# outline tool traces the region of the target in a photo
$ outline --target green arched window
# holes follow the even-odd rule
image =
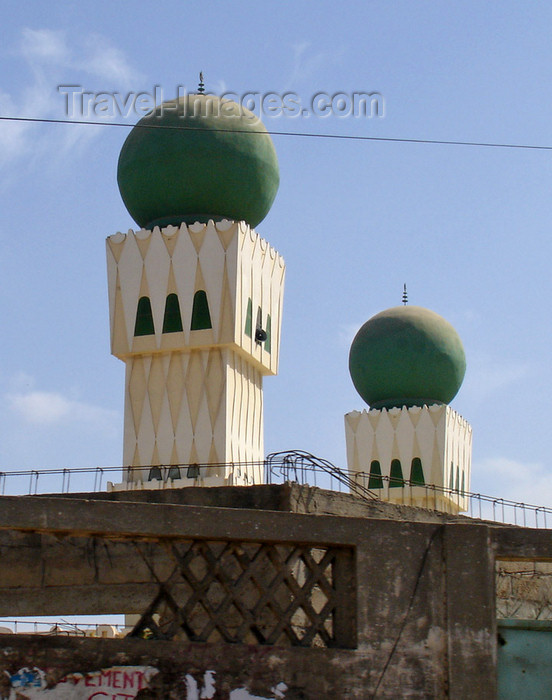
[[[161,470],[159,466],[154,466],[150,468],[148,476],[148,481],[156,480],[158,481],[162,481],[162,475]]]
[[[139,299],[137,309],[134,333],[135,336],[142,336],[154,334],[154,327],[151,303],[149,297],[144,296]]]
[[[172,293],[167,296],[164,314],[163,329],[162,333],[170,333],[183,331],[181,315],[178,297],[176,293]]]
[[[266,329],[267,338],[264,344],[264,348],[269,354],[271,351],[271,316],[267,315],[266,327],[265,331]]]
[[[399,459],[393,459],[391,463],[390,472],[390,476],[389,487],[391,488],[404,486],[404,480],[401,463]]]
[[[194,295],[192,311],[191,330],[199,330],[212,328],[210,313],[206,292],[203,290],[198,290]]]
[[[425,482],[422,464],[421,459],[415,456],[412,461],[411,466],[410,479],[411,485],[420,486],[424,486]]]
[[[454,466],[452,461],[451,460],[450,470],[450,474],[449,487],[451,491],[454,490]]]
[[[248,337],[252,337],[252,301],[249,297],[247,306],[245,326],[244,332]]]
[[[370,470],[368,488],[371,489],[378,489],[383,488],[383,482],[380,463],[378,460],[373,460],[370,465]]]
[[[457,465],[456,470],[456,491],[459,492],[460,490],[460,477],[459,468]]]
[[[168,479],[172,480],[176,480],[181,478],[181,472],[179,467],[174,465],[169,467],[168,475]]]

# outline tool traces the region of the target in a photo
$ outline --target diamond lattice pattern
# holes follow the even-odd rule
[[[313,546],[234,542],[188,541],[169,545],[175,564],[174,571],[168,580],[160,583],[158,594],[133,630],[132,635],[165,639],[183,639],[196,642],[218,642],[313,647],[335,647],[341,645],[336,637],[334,620],[338,609],[338,598],[335,583],[335,570],[339,563],[339,548]]]

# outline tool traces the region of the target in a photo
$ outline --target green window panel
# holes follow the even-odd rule
[[[425,482],[422,463],[420,458],[414,457],[411,464],[410,481],[412,485],[420,486],[424,486]]]
[[[391,463],[389,487],[391,488],[402,487],[404,486],[404,480],[401,463],[399,459],[393,459]]]
[[[267,315],[266,329],[267,338],[264,344],[264,349],[269,353],[271,353],[271,316]]]
[[[454,467],[453,462],[451,462],[450,469],[450,480],[449,487],[451,491],[454,490]]]
[[[163,333],[183,332],[183,328],[179,303],[177,294],[173,293],[167,296],[164,315],[163,328]]]
[[[380,463],[378,460],[373,460],[370,465],[370,471],[368,487],[370,489],[379,489],[383,488],[383,482]]]
[[[212,325],[209,308],[206,292],[203,290],[198,290],[194,295],[192,311],[191,330],[199,330],[212,328]]]
[[[251,338],[252,336],[252,300],[253,299],[249,298],[247,307],[245,327],[244,331],[247,336]]]
[[[148,481],[156,480],[158,481],[162,481],[162,475],[161,470],[159,466],[154,466],[149,470]]]
[[[143,297],[139,298],[137,309],[136,319],[135,323],[134,336],[142,336],[154,334],[154,327],[151,303],[149,297]]]
[[[181,472],[179,467],[174,465],[169,467],[168,478],[168,479],[172,480],[176,480],[181,478]]]
[[[459,468],[457,465],[456,470],[456,491],[459,492],[460,490],[460,481]]]
[[[461,493],[463,497],[465,494],[465,473],[466,472],[462,471],[462,480]]]

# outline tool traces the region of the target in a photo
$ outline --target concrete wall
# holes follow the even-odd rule
[[[472,518],[406,505],[397,505],[374,499],[363,499],[347,492],[338,492],[290,482],[282,484],[265,484],[246,487],[239,486],[171,488],[161,489],[56,494],[56,497],[76,499],[118,501],[122,502],[161,503],[179,505],[200,505],[214,507],[280,511],[297,513],[383,519],[420,522],[473,522]],[[51,495],[40,495],[41,498],[51,498]]]
[[[151,693],[128,697],[196,698],[204,686],[206,698],[330,698],[495,698],[496,690],[495,558],[552,560],[552,542],[549,532],[471,522],[422,522],[191,505],[35,497],[1,497],[0,502],[0,616],[129,612],[143,613],[163,587],[172,591],[182,613],[186,608],[178,588],[184,586],[167,552],[190,542],[209,543],[224,542],[268,547],[325,548],[352,555],[350,565],[333,570],[347,574],[334,582],[337,615],[343,628],[355,629],[348,639],[335,633],[329,648],[208,643],[135,639],[109,640],[0,636],[0,676],[14,678],[23,666],[36,666],[53,685],[68,674],[93,672],[116,666],[147,666],[157,670]],[[18,690],[21,698],[41,697],[23,689]],[[109,689],[109,696],[121,700],[123,691]]]

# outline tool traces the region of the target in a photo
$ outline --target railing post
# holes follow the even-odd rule
[[[33,489],[32,485],[33,481],[33,478],[35,478],[35,490],[34,495],[36,495],[37,491],[37,487],[39,475],[39,472],[36,470],[32,470],[30,474],[29,495],[33,495]]]
[[[62,493],[69,493],[70,479],[71,471],[70,469],[64,468],[62,474]],[[66,481],[66,476],[67,478],[67,484]]]

